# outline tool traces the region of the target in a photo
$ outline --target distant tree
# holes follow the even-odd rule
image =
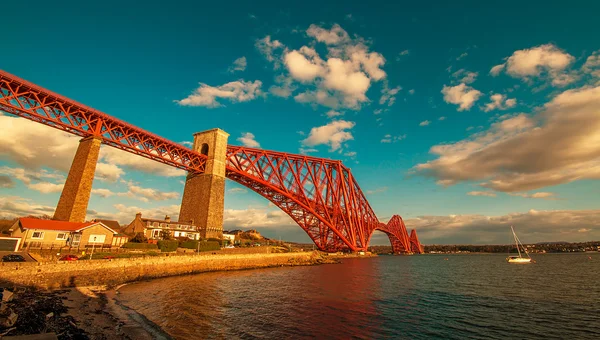
[[[161,230],[160,234],[160,238],[163,240],[171,240],[172,238],[171,232],[168,230]]]
[[[146,243],[148,239],[147,238],[144,234],[145,233],[139,232],[130,240],[130,242],[137,243]]]

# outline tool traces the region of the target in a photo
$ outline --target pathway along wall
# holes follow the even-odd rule
[[[0,285],[13,284],[35,286],[41,288],[54,288],[103,285],[112,286],[124,283],[147,279],[213,271],[246,269],[282,266],[307,265],[323,263],[327,261],[317,252],[303,252],[301,253],[266,254],[224,255],[200,255],[103,260],[44,263],[0,263]]]

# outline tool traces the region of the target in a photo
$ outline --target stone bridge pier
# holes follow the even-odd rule
[[[225,185],[225,168],[228,134],[224,131],[218,128],[194,134],[193,150],[208,156],[204,174],[188,173],[185,186],[180,211],[179,222],[191,222],[198,227],[202,238],[222,238]],[[85,222],[88,206],[102,139],[99,137],[92,136],[81,139],[54,214],[53,219],[72,222]]]

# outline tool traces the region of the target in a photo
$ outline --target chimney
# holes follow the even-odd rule
[[[140,212],[139,211],[136,215],[136,219],[141,219],[142,213]]]
[[[170,222],[170,218],[167,214],[164,219],[166,223],[167,222]]]

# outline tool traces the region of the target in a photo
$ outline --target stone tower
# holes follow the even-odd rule
[[[53,219],[57,220],[73,222],[84,222],[91,193],[92,186],[101,143],[101,139],[97,137],[92,136],[81,139],[60,197]]]
[[[228,134],[219,128],[202,132],[194,133],[194,139],[193,150],[208,156],[204,174],[189,173],[186,180],[179,217],[179,222],[192,222],[199,228],[201,237],[206,238],[222,238],[225,183],[225,168]]]

